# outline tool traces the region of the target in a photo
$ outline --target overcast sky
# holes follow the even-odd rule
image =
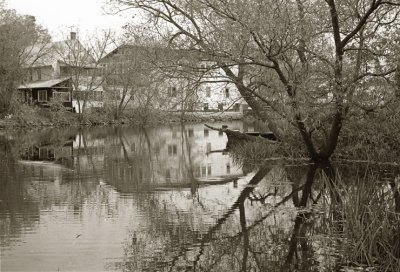
[[[66,38],[62,36],[71,31],[71,30],[76,31],[82,36],[94,31],[96,28],[101,29],[105,29],[109,28],[119,30],[127,20],[127,14],[123,15],[108,15],[105,13],[103,5],[106,0],[6,0],[7,7],[14,9],[21,14],[27,14],[35,16],[38,23],[48,29],[54,40],[60,40]]]

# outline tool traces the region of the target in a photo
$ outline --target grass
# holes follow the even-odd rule
[[[274,144],[267,144],[260,141],[247,141],[249,142],[244,142],[240,144],[235,145],[231,148],[229,153],[233,160],[236,165],[244,166],[249,164],[257,166],[258,164],[262,164],[266,158],[276,157],[279,155],[280,143]]]
[[[333,239],[341,240],[342,263],[360,267],[361,266],[374,267],[375,271],[399,271],[400,267],[400,211],[396,208],[395,197],[397,188],[395,184],[386,182],[377,182],[378,176],[367,175],[363,178],[358,178],[350,182],[344,182],[339,175],[337,178],[333,190],[340,193],[341,202],[333,206],[331,213],[341,216],[331,216],[330,224],[327,235]]]

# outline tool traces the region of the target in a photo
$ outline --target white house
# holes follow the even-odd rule
[[[248,106],[239,93],[236,87],[227,77],[221,68],[216,67],[215,62],[208,60],[197,52],[188,50],[177,50],[166,48],[159,48],[129,45],[124,45],[115,49],[100,61],[107,72],[106,88],[115,93],[114,97],[118,100],[130,101],[130,105],[134,107],[141,95],[145,95],[151,92],[157,93],[158,99],[153,101],[153,107],[161,109],[175,111],[241,111]]]

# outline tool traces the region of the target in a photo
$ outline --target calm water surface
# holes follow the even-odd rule
[[[333,241],[324,234],[324,221],[332,215],[331,208],[336,196],[323,191],[326,184],[314,180],[324,172],[309,166],[272,163],[254,169],[250,166],[237,166],[225,150],[227,140],[225,134],[206,129],[202,124],[190,124],[143,129],[128,128],[55,129],[25,133],[3,133],[0,137],[0,231],[1,271],[286,271],[330,271],[337,268],[339,241]],[[253,131],[253,127],[238,122],[229,124],[229,128]],[[314,215],[304,220],[304,212],[312,210]]]

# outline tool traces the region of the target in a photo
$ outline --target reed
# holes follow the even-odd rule
[[[358,267],[373,267],[375,271],[399,271],[400,267],[400,214],[396,207],[395,201],[396,193],[396,186],[391,186],[388,181],[380,182],[377,176],[366,175],[362,178],[358,178],[350,182],[346,182],[338,175],[332,189],[339,193],[341,201],[332,205],[331,210],[331,214],[338,214],[341,216],[331,216],[330,225],[328,229],[328,236],[341,242],[342,263]]]

